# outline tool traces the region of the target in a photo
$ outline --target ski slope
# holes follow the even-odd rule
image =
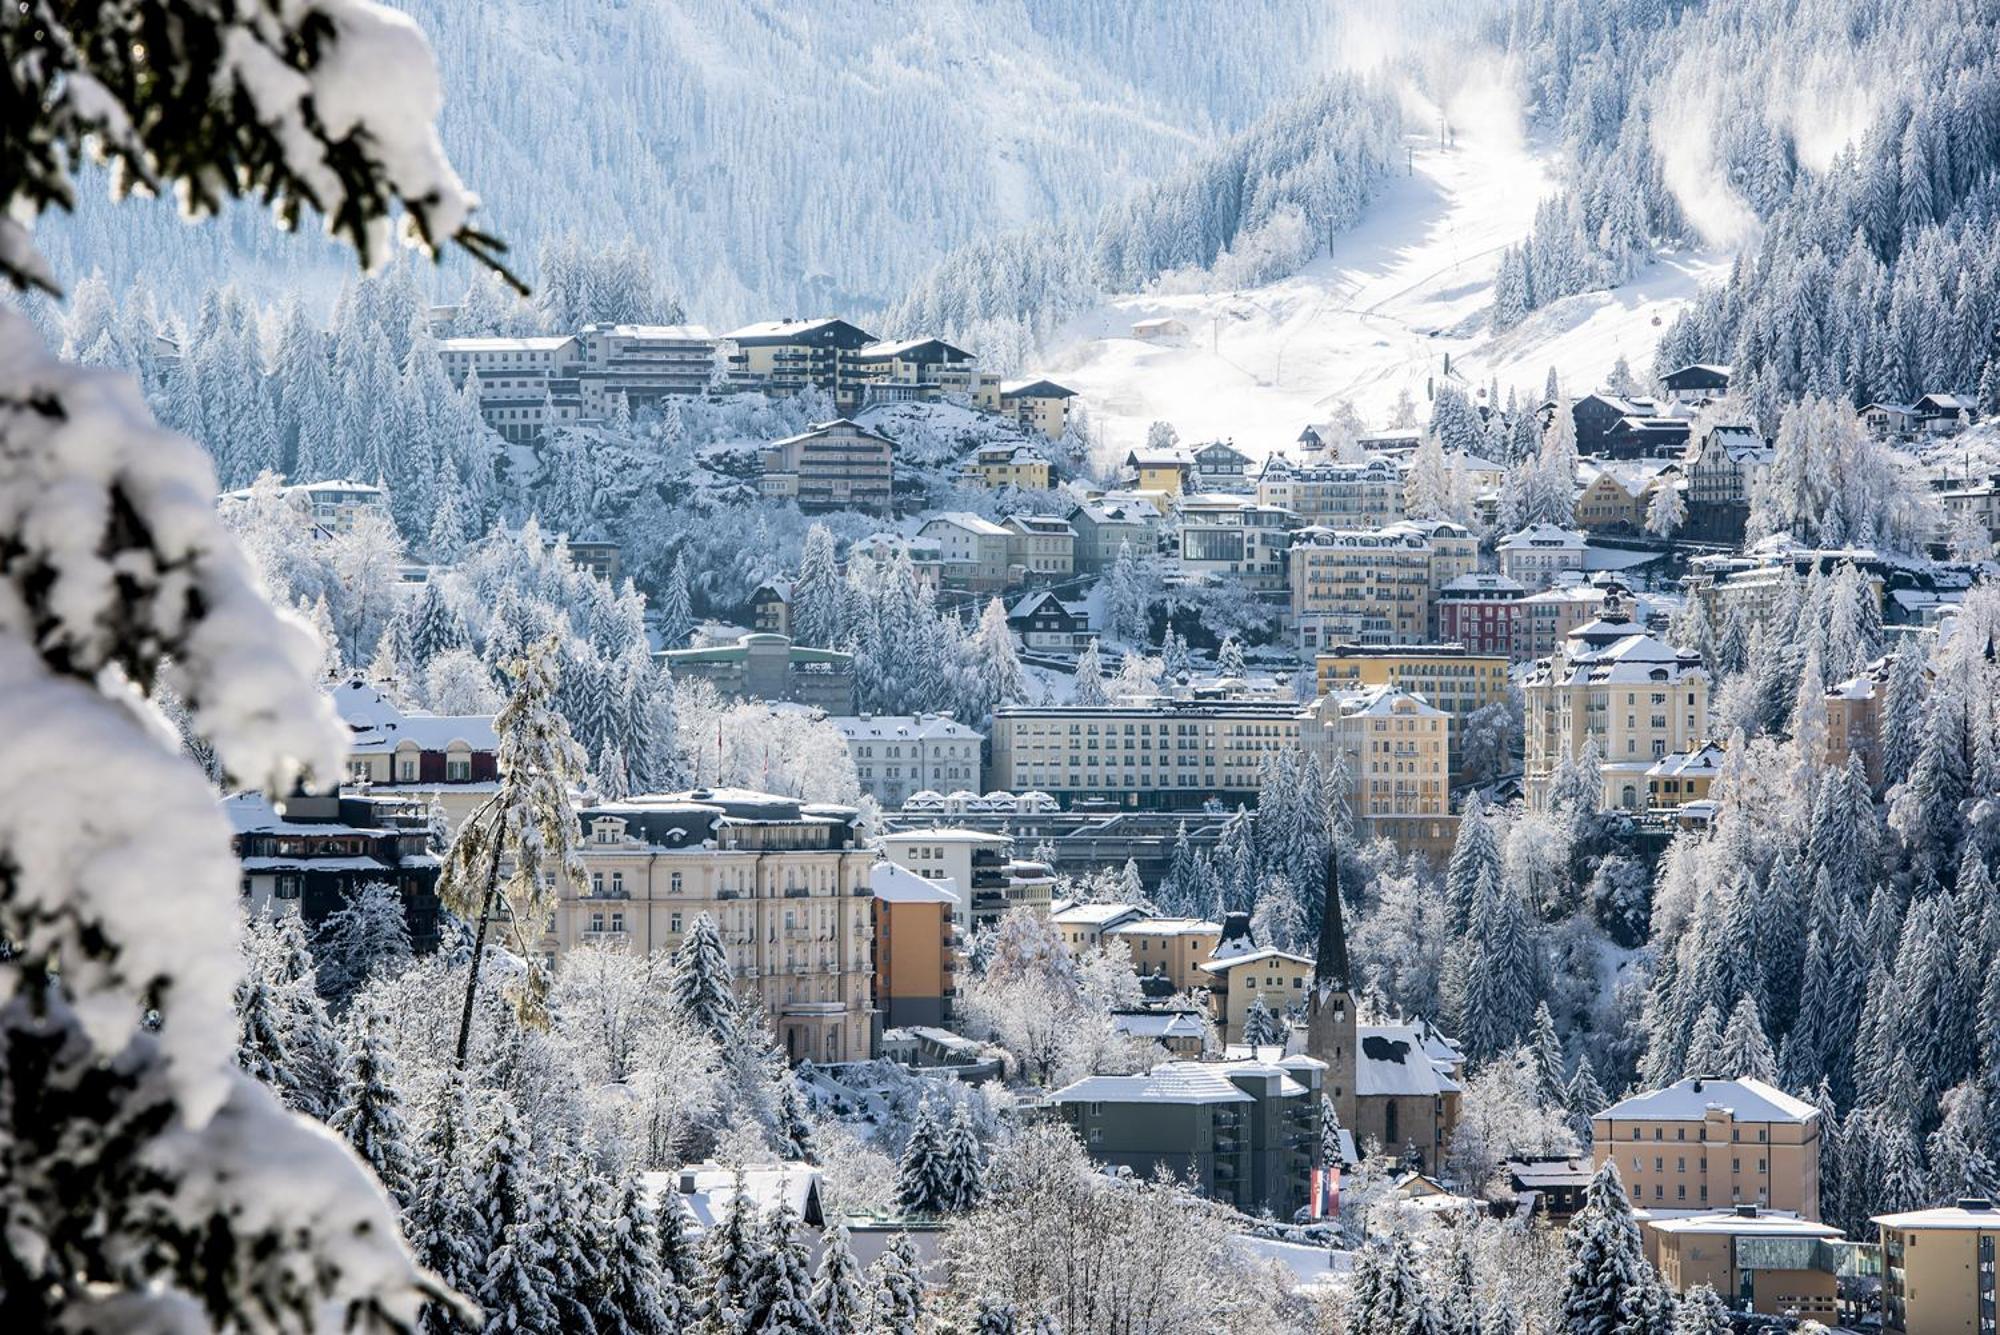
[[[1449,371],[1476,395],[1497,375],[1503,397],[1511,387],[1539,395],[1551,364],[1568,386],[1597,385],[1622,353],[1643,373],[1662,329],[1702,283],[1723,277],[1728,256],[1713,252],[1663,257],[1617,289],[1583,294],[1546,307],[1496,339],[1484,319],[1502,251],[1528,235],[1538,201],[1556,188],[1547,156],[1519,138],[1496,112],[1496,124],[1468,127],[1448,147],[1412,140],[1408,171],[1384,187],[1358,226],[1336,239],[1335,253],[1276,283],[1244,291],[1145,294],[1113,300],[1074,320],[1059,333],[1045,370],[1082,394],[1107,450],[1122,456],[1156,419],[1171,422],[1185,441],[1229,438],[1255,458],[1290,444],[1305,423],[1325,420],[1346,399],[1372,428],[1386,426],[1400,392],[1408,390],[1422,413],[1429,385]],[[1188,332],[1166,343],[1132,337],[1134,321],[1178,319]]]

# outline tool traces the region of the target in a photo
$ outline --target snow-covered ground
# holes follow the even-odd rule
[[[1550,364],[1573,387],[1597,385],[1622,353],[1642,372],[1665,325],[1703,282],[1721,279],[1728,259],[1717,252],[1664,257],[1615,290],[1588,293],[1553,304],[1498,338],[1489,337],[1485,317],[1501,252],[1529,233],[1538,201],[1557,188],[1550,156],[1520,138],[1497,112],[1488,124],[1464,126],[1450,148],[1413,139],[1409,171],[1386,186],[1358,225],[1336,239],[1335,249],[1292,277],[1248,291],[1140,295],[1114,300],[1072,321],[1056,338],[1045,371],[1081,393],[1109,448],[1123,455],[1156,419],[1172,422],[1184,440],[1229,438],[1255,457],[1290,443],[1305,423],[1327,419],[1342,400],[1351,401],[1370,427],[1384,427],[1402,390],[1423,405],[1428,382],[1450,368],[1475,393],[1497,374],[1502,387],[1540,392]],[[1133,322],[1161,316],[1181,321],[1188,333],[1172,345],[1132,338]]]

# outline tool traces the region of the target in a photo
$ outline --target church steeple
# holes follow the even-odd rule
[[[1349,963],[1339,889],[1337,851],[1330,840],[1325,863],[1324,902],[1315,970],[1316,991],[1323,996],[1328,990],[1345,993],[1351,991]]]

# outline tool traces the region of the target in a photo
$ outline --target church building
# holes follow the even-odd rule
[[[1351,979],[1338,884],[1337,857],[1328,853],[1325,902],[1308,1008],[1307,1054],[1327,1064],[1326,1091],[1333,1100],[1340,1125],[1351,1133],[1354,1145],[1363,1153],[1370,1145],[1420,1171],[1435,1172],[1441,1166],[1461,1110],[1463,1054],[1427,1020],[1361,1023]]]

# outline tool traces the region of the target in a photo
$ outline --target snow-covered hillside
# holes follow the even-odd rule
[[[1071,322],[1056,339],[1044,368],[1083,395],[1107,449],[1120,452],[1143,440],[1150,421],[1169,420],[1185,439],[1229,438],[1256,455],[1290,442],[1305,422],[1323,420],[1347,400],[1371,426],[1385,425],[1399,395],[1407,390],[1421,406],[1429,383],[1449,370],[1476,394],[1497,376],[1503,396],[1511,386],[1540,391],[1550,365],[1572,386],[1596,385],[1622,354],[1637,368],[1649,364],[1662,328],[1703,282],[1721,278],[1728,258],[1712,252],[1665,256],[1616,289],[1582,294],[1553,304],[1496,339],[1485,320],[1501,251],[1528,235],[1538,200],[1555,188],[1552,154],[1515,133],[1509,110],[1496,99],[1442,147],[1435,136],[1412,136],[1407,173],[1385,187],[1357,227],[1337,238],[1333,251],[1292,277],[1252,290],[1144,294],[1110,301]],[[1177,319],[1187,331],[1161,342],[1133,337],[1135,321]]]

